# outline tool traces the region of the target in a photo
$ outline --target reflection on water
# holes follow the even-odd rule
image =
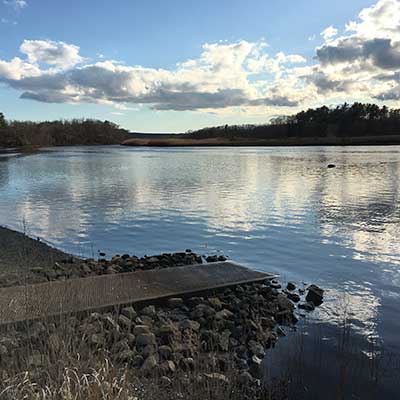
[[[316,315],[316,321],[325,326],[336,326],[344,311],[356,333],[367,341],[378,338],[391,351],[400,356],[400,348],[397,336],[400,326],[398,311],[400,304],[400,208],[399,197],[400,147],[261,148],[142,149],[111,147],[62,148],[39,154],[0,160],[0,223],[19,229],[25,223],[32,235],[40,236],[69,252],[91,256],[101,249],[109,254],[127,252],[140,255],[189,248],[201,253],[221,251],[238,261],[257,269],[280,273],[283,279],[316,283],[329,289],[326,303]],[[336,169],[326,169],[328,163],[336,164]]]

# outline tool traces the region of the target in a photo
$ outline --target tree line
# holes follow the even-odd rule
[[[261,139],[310,138],[339,137],[338,138],[352,137],[394,135],[400,136],[400,109],[390,109],[385,106],[380,107],[374,104],[365,104],[357,102],[351,105],[347,103],[330,108],[326,106],[306,110],[290,116],[280,116],[272,119],[268,124],[256,125],[237,125],[209,127],[194,131],[187,132],[188,137],[199,139],[221,137],[233,140],[237,138]]]
[[[92,119],[83,119],[61,120],[39,122],[25,121],[7,121],[2,113],[0,113],[0,147],[40,146],[82,145],[113,144],[118,144],[130,137],[129,132],[121,128],[117,125],[107,120],[103,121]]]

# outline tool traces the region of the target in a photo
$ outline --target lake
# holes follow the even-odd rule
[[[135,148],[111,146],[97,147],[51,148],[37,154],[0,157],[0,224],[38,236],[64,251],[96,258],[100,250],[110,256],[125,253],[140,255],[191,249],[202,254],[223,254],[236,261],[256,269],[280,274],[282,281],[313,283],[327,289],[326,300],[321,308],[300,325],[301,339],[306,351],[302,361],[304,398],[319,398],[316,378],[335,389],[343,379],[345,390],[353,390],[356,398],[396,398],[400,364],[400,192],[400,146],[335,147],[216,148]],[[345,365],[364,360],[381,361],[379,371],[384,372],[376,386],[370,388],[369,372],[357,373]],[[344,319],[355,349],[348,358],[338,357],[335,351],[341,343]],[[275,357],[286,357],[298,336],[289,332],[288,337],[279,341]],[[337,391],[329,389],[324,398],[337,398]],[[315,357],[323,358],[315,369]],[[326,168],[331,162],[336,168]]]

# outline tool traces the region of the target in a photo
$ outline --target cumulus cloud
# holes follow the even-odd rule
[[[79,55],[79,47],[74,45],[61,42],[56,42],[48,40],[24,40],[20,47],[20,51],[26,55],[30,63],[45,63],[59,68],[66,69],[80,63],[85,60]]]
[[[327,27],[326,29],[322,31],[320,35],[322,36],[325,41],[327,41],[332,38],[336,36],[338,34],[338,30],[331,25],[332,26]]]
[[[198,58],[178,63],[175,69],[171,70],[149,68],[140,66],[127,66],[110,60],[78,66],[84,60],[79,54],[79,47],[61,42],[33,40],[25,40],[19,50],[26,55],[26,60],[16,59],[0,63],[0,78],[2,82],[22,92],[21,98],[54,103],[71,103],[88,102],[110,104],[147,104],[155,110],[208,110],[242,106],[253,107],[259,105],[290,106],[298,103],[288,95],[266,88],[259,89],[250,79],[252,75],[266,71],[272,71],[277,74],[284,73],[285,65],[304,62],[304,58],[298,55],[286,55],[282,52],[270,57],[265,53],[265,42],[254,43],[243,41],[232,43],[205,43],[202,52]],[[47,64],[49,68],[41,70],[41,64]]]
[[[267,45],[264,41],[254,42],[249,41],[205,43],[198,57],[181,61],[173,69],[160,69],[142,66],[131,66],[102,58],[100,62],[90,62],[81,56],[79,47],[72,44],[47,40],[25,40],[19,48],[24,57],[15,57],[10,60],[0,60],[0,82],[21,92],[22,98],[51,103],[79,103],[84,102],[108,104],[121,108],[131,105],[145,105],[157,110],[191,110],[221,112],[232,110],[245,110],[250,112],[280,107],[293,108],[331,102],[337,99],[400,101],[400,0],[379,0],[376,4],[361,11],[357,19],[348,23],[341,35],[332,25],[322,32],[323,44],[316,48],[314,60],[310,63],[301,55],[280,53],[269,54]]]
[[[358,20],[349,22],[346,26],[345,34],[334,38],[326,30],[322,34],[326,41],[316,49],[316,59],[319,63],[312,68],[304,77],[308,83],[314,85],[318,93],[322,95],[343,95],[366,99],[391,100],[397,100],[396,96],[398,91],[395,77],[397,71],[400,71],[400,0],[379,0],[372,6],[364,9],[359,13]]]

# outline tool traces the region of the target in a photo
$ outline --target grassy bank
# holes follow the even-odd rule
[[[331,145],[336,146],[359,145],[400,145],[400,136],[396,135],[376,136],[350,137],[319,137],[297,138],[271,139],[262,139],[240,138],[230,139],[222,137],[208,138],[204,139],[186,138],[179,134],[179,138],[175,138],[167,137],[163,139],[159,137],[154,139],[150,138],[133,138],[123,141],[122,145],[129,146],[170,147],[187,147],[228,146],[232,147],[249,146],[322,146]]]

